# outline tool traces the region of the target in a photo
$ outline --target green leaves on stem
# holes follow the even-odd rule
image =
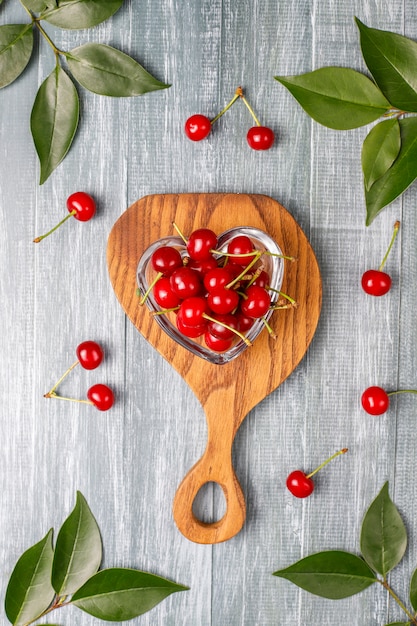
[[[0,88],[8,85],[18,78],[29,62],[33,48],[33,29],[37,29],[51,47],[55,57],[55,68],[39,87],[31,113],[31,130],[35,146],[40,162],[40,184],[44,183],[66,155],[72,144],[79,121],[79,97],[74,81],[84,88],[101,95],[117,97],[139,96],[152,91],[168,88],[169,85],[157,80],[130,56],[108,45],[88,43],[67,51],[58,50],[40,23],[44,21],[61,28],[70,29],[84,29],[97,25],[112,16],[124,4],[122,0],[40,0],[21,0],[31,18],[30,24],[18,24],[0,26]],[[70,74],[61,66],[61,59],[65,59]]]
[[[417,43],[401,35],[368,27],[356,18],[362,54],[373,80],[355,70],[339,67],[326,67],[298,76],[283,77],[277,76],[276,80],[285,86],[308,114],[319,123],[332,129],[345,130],[364,126],[379,119],[384,118],[370,130],[363,144],[361,159],[364,179],[366,210],[366,224],[369,225],[381,210],[400,196],[417,177],[417,171],[414,165],[416,157],[417,127],[415,116],[406,117],[407,113],[417,114]]]
[[[87,613],[103,620],[114,621],[128,620],[147,612],[171,594],[188,588],[150,573],[128,568],[111,568],[98,571],[102,558],[102,544],[99,529],[84,497],[78,491],[75,507],[63,524],[58,534],[54,549],[52,542],[52,528],[41,541],[25,551],[18,561],[10,577],[5,598],[5,609],[7,617],[14,626],[28,626],[56,609],[72,604]]]
[[[329,599],[337,599],[349,597],[364,590],[377,581],[386,589],[407,615],[408,620],[400,624],[417,624],[417,617],[412,614],[394,592],[387,582],[387,574],[401,562],[407,546],[407,533],[400,515],[388,492],[388,483],[385,483],[380,492],[368,509],[363,519],[360,538],[361,557],[351,553],[342,551],[324,551],[306,557],[284,569],[276,571],[274,575],[288,580],[310,593]],[[417,612],[417,569],[411,578],[409,598],[412,609]]]

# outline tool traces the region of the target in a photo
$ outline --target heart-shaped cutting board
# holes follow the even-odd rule
[[[207,419],[208,432],[205,452],[187,474],[178,488],[173,505],[173,515],[179,530],[189,539],[199,543],[210,544],[225,541],[237,534],[243,526],[246,514],[245,499],[232,465],[232,444],[238,429],[248,412],[284,381],[301,361],[314,335],[320,315],[322,290],[320,272],[314,252],[301,228],[287,210],[275,200],[264,195],[230,194],[167,194],[147,196],[134,203],[117,221],[110,232],[107,249],[107,260],[110,279],[117,297],[129,318],[139,331],[179,373],[192,389],[201,403]],[[250,226],[264,231],[274,239],[285,254],[296,258],[295,262],[286,262],[282,290],[297,301],[298,307],[275,312],[269,321],[277,337],[273,340],[266,331],[261,333],[250,347],[234,360],[220,366],[194,355],[163,332],[146,306],[139,306],[136,275],[139,260],[146,249],[157,240],[176,234],[174,223],[187,235],[197,228],[206,227],[219,234],[228,229],[243,226]],[[206,524],[195,517],[192,508],[194,500],[201,487],[208,482],[218,483],[223,490],[226,502],[226,512],[220,520]]]

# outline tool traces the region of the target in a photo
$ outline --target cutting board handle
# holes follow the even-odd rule
[[[220,543],[229,539],[237,534],[244,525],[246,514],[246,509],[244,495],[233,468],[231,458],[231,448],[215,449],[209,440],[207,447],[203,456],[192,468],[185,477],[178,488],[173,504],[173,515],[178,528],[186,538],[197,543],[206,544]],[[206,523],[199,520],[193,512],[193,504],[198,492],[205,484],[211,482],[217,483],[223,489],[226,505],[226,512],[220,520],[212,523]]]

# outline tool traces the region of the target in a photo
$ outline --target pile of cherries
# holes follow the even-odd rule
[[[175,324],[180,333],[188,338],[196,339],[202,337],[206,346],[216,352],[228,351],[237,340],[243,340],[248,346],[250,343],[246,335],[257,319],[262,319],[269,331],[273,334],[265,317],[269,311],[280,307],[273,300],[269,286],[270,276],[263,266],[261,260],[262,255],[272,253],[256,249],[251,239],[246,235],[238,235],[230,240],[225,251],[217,251],[218,237],[211,229],[201,228],[192,232],[189,238],[185,240],[186,256],[183,257],[178,249],[172,246],[162,245],[155,250],[150,259],[152,267],[156,274],[147,291],[140,299],[143,305],[151,291],[156,304],[162,309],[158,313],[175,313]]]

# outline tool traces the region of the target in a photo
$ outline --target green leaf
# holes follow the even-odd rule
[[[325,551],[308,556],[304,558],[285,569],[277,571],[274,575],[289,580],[298,586],[313,594],[330,599],[339,599],[351,596],[365,589],[377,581],[374,573],[361,558],[353,554],[342,551]]]
[[[403,36],[390,32],[369,28],[355,17],[360,33],[360,40],[363,57],[375,81],[388,100],[393,106],[405,111],[417,111],[417,75],[416,71],[417,61],[417,43]]]
[[[77,492],[77,498],[75,507],[62,526],[57,536],[52,572],[52,584],[58,595],[69,595],[81,587],[92,575],[96,573],[100,565],[102,557],[102,544],[99,529],[86,501],[80,492]]]
[[[57,65],[53,71],[41,85],[36,96],[31,115],[31,129],[34,142],[40,161],[41,169],[40,184],[43,184],[54,170],[65,157],[72,143],[78,125],[79,113],[79,101],[77,91],[69,76]]]
[[[55,595],[51,582],[51,573],[53,557],[52,536],[52,528],[43,539],[23,553],[19,559],[11,575],[6,592],[5,603],[5,611],[10,622],[16,626],[22,626],[36,619],[49,607]]]
[[[189,589],[187,588],[155,575],[137,570],[120,568],[110,568],[99,572],[88,581],[73,596],[72,603],[84,611],[100,619],[112,621],[119,621],[128,620],[147,612],[172,593]]]
[[[32,24],[8,24],[0,26],[0,88],[12,83],[23,71],[27,65],[31,56],[33,47],[33,29]]]
[[[417,611],[417,568],[413,573],[411,578],[410,585],[410,591],[409,593],[410,597],[410,601],[414,611]]]
[[[104,21],[113,15],[123,5],[123,0],[60,0],[58,7],[46,13],[41,17],[55,26],[66,29],[82,29],[94,26]]]
[[[405,552],[407,543],[407,534],[404,524],[396,507],[388,495],[388,482],[386,482],[378,495],[367,510],[362,524],[360,544],[362,554],[369,566],[384,577],[400,562]]]
[[[366,224],[369,226],[380,211],[383,208],[392,202],[406,190],[413,182],[417,176],[417,170],[416,166],[417,158],[417,117],[410,117],[399,120],[401,141],[401,147],[397,158],[385,174],[375,182],[369,190],[365,190],[366,207],[367,213]]]
[[[163,89],[170,86],[157,80],[132,58],[124,53],[110,46],[102,44],[89,43],[78,47],[66,54],[68,66],[74,77],[85,88],[95,93],[108,96],[123,97],[140,95],[154,90]]]
[[[48,7],[48,3],[47,0],[21,0],[22,4],[30,11],[37,13],[39,13],[44,10]]]
[[[397,157],[401,146],[400,127],[398,119],[394,118],[379,123],[373,127],[367,136],[363,144],[362,153],[362,167],[364,175],[365,188],[369,189],[373,184],[377,180],[389,169]]]
[[[374,121],[390,109],[390,105],[378,88],[368,77],[352,69],[339,67],[326,67],[299,76],[275,77],[275,79],[285,86],[308,114],[315,120],[325,126],[339,130],[351,129],[362,126]]]

